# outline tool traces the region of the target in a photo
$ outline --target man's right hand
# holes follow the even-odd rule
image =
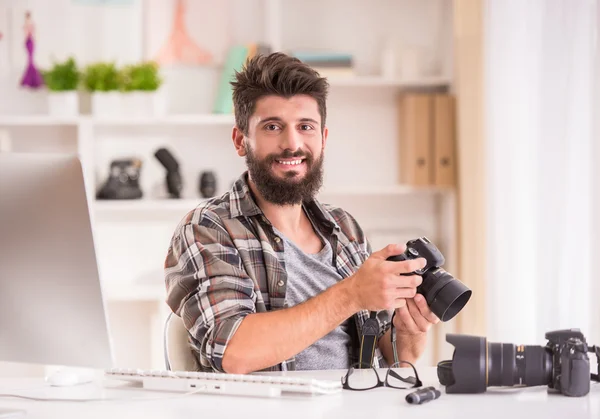
[[[371,311],[392,310],[406,305],[406,298],[413,298],[416,294],[416,288],[422,283],[422,277],[418,275],[401,276],[400,274],[410,273],[425,267],[426,261],[423,257],[404,261],[386,261],[388,257],[401,254],[405,251],[405,245],[399,244],[390,244],[384,248],[371,254],[356,273],[347,279],[349,288],[358,309]]]

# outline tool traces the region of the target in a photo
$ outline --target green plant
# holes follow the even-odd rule
[[[77,89],[81,76],[74,58],[72,57],[63,62],[54,63],[52,67],[48,70],[42,70],[42,74],[45,84],[50,91],[72,91]]]
[[[114,62],[99,62],[88,65],[83,72],[83,84],[86,89],[91,92],[102,91],[100,92],[114,91],[118,90],[121,84],[120,73]]]
[[[159,68],[158,64],[152,61],[148,61],[123,67],[120,72],[121,90],[126,91],[156,91],[161,85],[163,81],[159,73]]]

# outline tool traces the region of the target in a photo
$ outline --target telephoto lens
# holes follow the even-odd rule
[[[445,386],[447,393],[482,393],[490,386],[528,386],[547,385],[549,389],[570,397],[582,397],[590,392],[590,380],[600,381],[600,348],[596,346],[589,346],[582,332],[578,329],[562,329],[547,332],[545,336],[548,341],[545,346],[531,345],[516,345],[509,343],[488,342],[485,337],[454,334],[447,334],[446,340],[455,347],[452,359],[438,363],[437,373],[440,383]],[[590,360],[587,352],[595,353],[598,371],[595,375],[590,373]]]
[[[455,346],[453,357],[451,361],[443,361],[438,364],[438,377],[441,383],[446,386],[446,393],[484,393],[489,386],[529,386],[546,385],[552,382],[553,361],[551,351],[545,347],[530,345],[516,345],[508,343],[498,343],[488,342],[485,337],[453,334],[448,334],[446,340]]]

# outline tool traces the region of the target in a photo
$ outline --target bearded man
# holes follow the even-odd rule
[[[414,363],[424,352],[427,330],[438,320],[416,289],[423,279],[417,275],[406,275],[425,266],[425,259],[392,262],[385,260],[406,250],[402,244],[391,244],[374,253],[356,220],[345,210],[319,202],[316,197],[322,184],[324,156],[328,133],[326,118],[327,80],[296,58],[280,53],[250,59],[232,82],[235,119],[232,138],[236,153],[246,161],[247,169],[227,192],[202,204],[187,214],[175,230],[165,262],[167,301],[173,312],[182,318],[189,335],[190,346],[202,371],[242,374],[263,370],[297,370],[346,369],[359,361],[361,328],[371,312],[379,312],[380,332],[372,366],[381,367],[393,364],[390,312],[397,311],[393,321],[397,336],[397,350],[400,359]]]

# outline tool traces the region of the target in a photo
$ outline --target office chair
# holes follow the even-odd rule
[[[174,371],[200,371],[198,362],[190,347],[188,340],[188,332],[183,323],[183,320],[177,315],[171,312],[167,318],[165,323],[164,338],[164,349],[166,369]]]

